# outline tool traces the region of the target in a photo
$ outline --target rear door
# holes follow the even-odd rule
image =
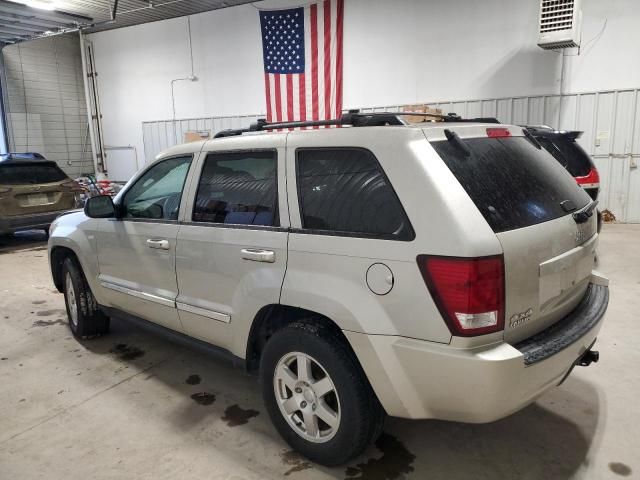
[[[457,138],[436,139],[438,132],[426,131],[432,145],[465,189],[497,236],[503,248],[505,265],[506,302],[505,307],[505,339],[510,342],[516,342],[532,335],[561,319],[577,305],[587,289],[593,265],[597,240],[595,214],[579,224],[572,214],[592,207],[591,199],[576,183],[574,178],[542,147],[522,135],[520,128],[461,126],[448,129],[457,133]]]
[[[71,209],[75,207],[74,191],[76,186],[60,168],[53,162],[36,162],[25,161],[0,164],[0,216],[30,215]]]
[[[175,305],[177,286],[175,271],[176,238],[179,229],[178,216],[183,189],[192,160],[190,155],[165,159],[154,164],[135,181],[122,196],[120,201],[123,217],[119,219],[101,219],[97,235],[97,245],[100,283],[105,288],[104,293],[114,307],[174,330],[182,331]]]
[[[177,306],[182,324],[189,335],[229,350],[244,358],[247,338],[252,321],[260,309],[266,305],[279,303],[281,288],[287,263],[287,246],[289,219],[286,198],[284,151],[286,137],[282,135],[262,135],[251,138],[245,137],[213,141],[206,145],[196,166],[196,170],[178,239],[176,269],[179,291]]]

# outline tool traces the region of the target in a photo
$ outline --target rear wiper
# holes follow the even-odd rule
[[[454,132],[449,129],[444,129],[444,133],[448,141],[461,150],[465,157],[471,157],[471,152],[467,145],[464,142],[458,135],[458,134]]]
[[[573,217],[576,223],[580,224],[587,222],[592,215],[594,210],[598,203],[598,201],[593,201],[588,207],[579,212],[573,213]]]

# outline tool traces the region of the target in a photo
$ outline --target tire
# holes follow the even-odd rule
[[[108,332],[110,323],[109,318],[101,312],[88,284],[80,266],[73,258],[67,257],[64,261],[62,267],[62,276],[65,304],[69,321],[69,326],[74,336],[80,339],[86,339],[99,336]]]
[[[357,456],[381,434],[385,417],[385,413],[370,385],[357,359],[344,338],[332,329],[311,320],[291,324],[276,332],[268,341],[263,351],[260,366],[260,381],[265,404],[272,421],[281,436],[292,448],[316,463],[327,466],[342,465]],[[310,369],[299,369],[298,365],[311,365]],[[307,418],[313,417],[315,413],[317,420],[307,422]],[[305,376],[300,371],[311,372]],[[334,390],[329,390],[330,383]]]

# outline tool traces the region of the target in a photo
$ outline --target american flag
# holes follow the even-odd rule
[[[338,118],[342,110],[343,32],[344,0],[326,0],[302,7],[289,9],[260,11],[260,17],[263,51],[267,112],[267,122],[318,120]]]

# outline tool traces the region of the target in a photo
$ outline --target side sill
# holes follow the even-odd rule
[[[136,326],[144,330],[165,338],[173,342],[181,345],[215,359],[230,363],[235,367],[246,370],[246,360],[235,355],[229,351],[211,344],[194,338],[182,333],[167,328],[133,315],[111,307],[100,306],[100,309],[108,316]]]

